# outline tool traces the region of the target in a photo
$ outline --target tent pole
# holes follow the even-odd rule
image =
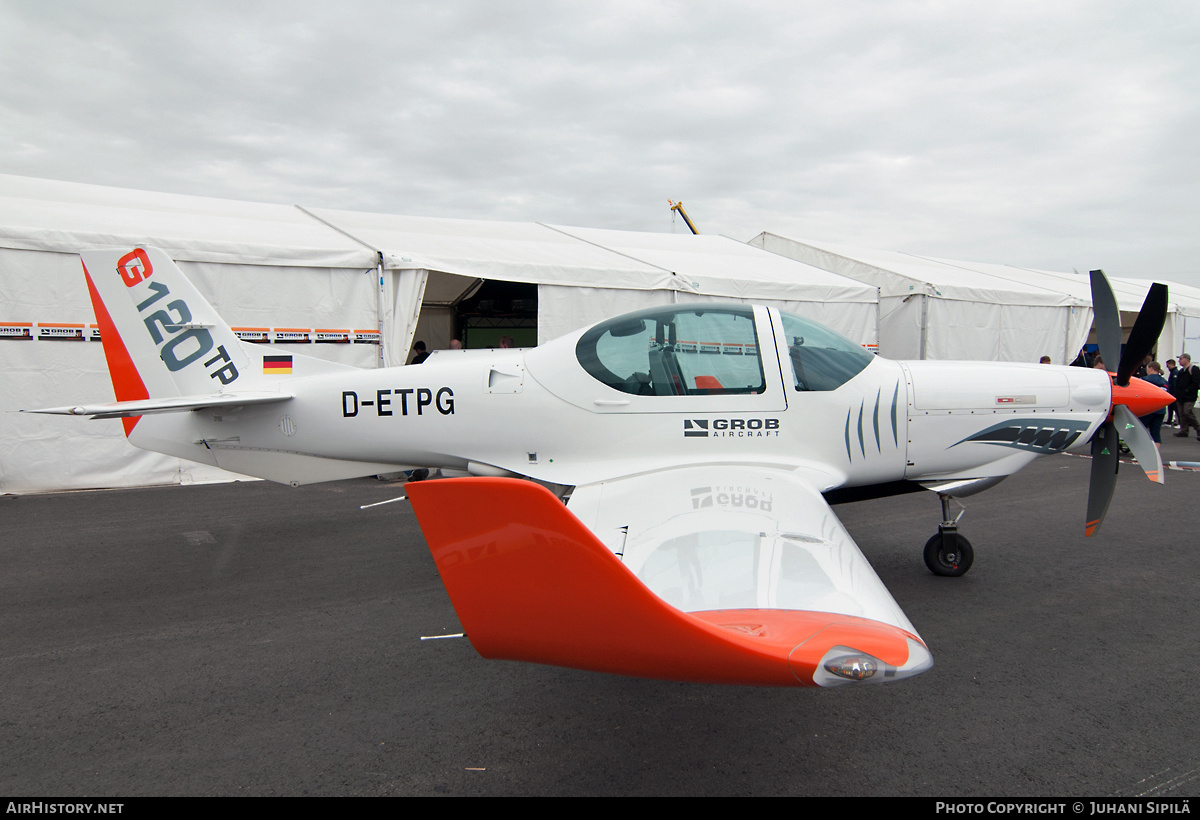
[[[880,328],[881,316],[881,288],[876,287],[876,292],[875,315],[876,313],[875,330],[875,353],[878,355],[882,353],[881,348]]]
[[[1072,305],[1065,313],[1065,324],[1063,346],[1064,354],[1063,365],[1069,365],[1074,359],[1070,352],[1071,331],[1071,320],[1074,309]]]
[[[379,251],[377,261],[377,278],[378,282],[377,297],[377,331],[379,335],[379,346],[376,367],[381,368],[385,366],[385,316],[384,301],[385,293],[384,280],[385,272],[383,251]]]
[[[927,306],[928,294],[921,294],[920,336],[919,360],[926,360],[927,342]]]

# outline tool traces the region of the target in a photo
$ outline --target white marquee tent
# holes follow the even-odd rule
[[[1042,355],[1050,355],[1056,364],[1069,363],[1086,339],[1092,322],[1091,297],[1065,291],[1053,283],[1039,284],[1034,273],[1000,265],[974,266],[894,252],[860,249],[763,233],[751,241],[753,245],[880,287],[880,353],[895,359],[952,359],[1038,362]]]
[[[535,223],[510,223],[414,217],[312,209],[313,216],[384,252],[386,268],[399,270],[410,267],[426,272],[425,293],[437,289],[436,299],[424,298],[425,307],[451,302],[481,279],[538,283],[538,343],[543,343],[572,330],[616,314],[669,301],[724,300],[751,301],[781,306],[826,324],[862,344],[876,344],[877,289],[808,265],[779,257],[725,237],[646,233],[557,226]]]
[[[5,351],[0,368],[0,493],[220,480],[232,476],[206,466],[136,450],[123,441],[120,423],[17,414],[16,409],[112,399],[101,346],[93,343],[95,322],[75,253],[86,248],[142,244],[160,247],[175,259],[217,310],[244,338],[278,344],[305,343],[305,353],[359,366],[403,365],[421,314],[445,310],[484,279],[537,283],[539,338],[542,343],[577,327],[623,311],[668,302],[727,300],[767,302],[813,318],[866,345],[877,343],[878,289],[723,237],[649,234],[542,225],[393,216],[182,196],[0,175],[0,349]]]
[[[855,248],[817,241],[792,239],[764,232],[750,244],[880,288],[880,352],[894,359],[961,359],[1034,362],[1049,354],[1055,364],[1069,363],[1088,339],[1092,323],[1090,280],[1088,274],[1045,271],[1006,265],[956,261],[903,253]],[[1169,313],[1157,348],[1163,360],[1183,350],[1186,317],[1200,317],[1200,291],[1168,282],[1170,297]],[[1151,281],[1110,277],[1126,333],[1135,320]]]

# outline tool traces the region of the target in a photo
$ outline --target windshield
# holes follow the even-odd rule
[[[861,347],[824,326],[792,314],[780,313],[793,373],[793,386],[798,391],[828,391],[835,390],[860,372],[871,362],[873,355]]]

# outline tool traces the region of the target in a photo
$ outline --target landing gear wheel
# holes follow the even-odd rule
[[[924,561],[931,572],[940,576],[956,577],[964,575],[970,568],[973,562],[973,548],[966,538],[956,533],[946,533],[940,532],[928,540],[924,549]]]

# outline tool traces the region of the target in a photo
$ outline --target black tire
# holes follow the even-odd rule
[[[924,561],[931,572],[936,575],[950,577],[958,577],[964,575],[970,568],[973,562],[973,549],[969,541],[964,537],[956,533],[949,535],[949,540],[956,544],[956,553],[953,560],[949,558],[944,546],[944,535],[940,532],[928,540],[924,549]]]

